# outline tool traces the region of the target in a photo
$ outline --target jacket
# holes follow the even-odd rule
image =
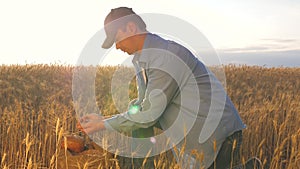
[[[175,42],[164,39],[157,35],[149,33],[145,40],[143,49],[140,54],[135,54],[133,61],[137,63],[145,73],[146,83],[139,88],[144,90],[139,92],[141,105],[138,111],[128,111],[105,120],[105,127],[109,130],[116,130],[120,132],[124,132],[133,131],[140,128],[148,128],[158,124],[165,132],[155,137],[158,143],[168,142],[166,149],[172,148],[176,159],[186,164],[189,158],[197,167],[209,167],[213,162],[225,139],[236,131],[243,130],[245,126],[240,117],[237,111],[221,84],[212,72],[185,47]],[[194,155],[196,151],[200,156]],[[179,154],[182,149],[183,153]]]

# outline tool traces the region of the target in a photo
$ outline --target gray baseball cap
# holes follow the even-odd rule
[[[115,41],[115,37],[117,33],[118,29],[124,27],[130,21],[132,21],[136,23],[139,27],[144,29],[146,28],[146,24],[145,23],[140,16],[135,13],[132,9],[133,8],[123,7],[118,7],[120,8],[111,9],[110,13],[107,15],[104,21],[104,27],[106,35],[106,39],[104,41],[101,48],[108,49],[113,45]]]

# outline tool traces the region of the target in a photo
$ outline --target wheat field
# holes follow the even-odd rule
[[[57,65],[1,65],[0,70],[0,118],[0,168],[6,169],[25,168],[58,168],[62,167],[69,168],[122,168],[121,162],[117,160],[117,156],[103,151],[94,150],[89,153],[78,156],[71,155],[66,149],[61,149],[61,143],[65,135],[79,132],[76,128],[76,119],[72,97],[72,80],[74,67]],[[247,126],[243,133],[243,142],[241,151],[243,162],[252,156],[257,156],[262,160],[264,168],[277,169],[300,169],[300,68],[271,68],[241,65],[241,66],[228,65],[224,67],[226,75],[226,91],[239,111],[244,122]],[[116,67],[98,67],[95,85],[97,104],[104,115],[108,116],[118,113],[113,103],[110,93],[110,83],[113,73]],[[156,168],[179,168],[175,161],[163,154],[155,162]],[[130,98],[136,98],[136,88],[133,80],[130,89]]]

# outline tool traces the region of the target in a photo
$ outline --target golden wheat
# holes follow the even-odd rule
[[[61,149],[61,140],[64,140],[64,135],[78,132],[76,128],[76,119],[72,97],[72,80],[74,67],[70,66],[50,65],[27,65],[23,66],[15,65],[8,66],[2,65],[0,69],[0,98],[1,102],[0,109],[0,168],[58,168],[60,155],[67,157],[62,163],[65,167],[74,168],[122,168],[116,157],[104,155],[102,162],[96,161],[103,156],[95,156],[77,160],[82,162],[75,162],[65,149]],[[247,66],[231,66],[225,66],[227,88],[227,92],[239,111],[247,127],[243,133],[242,157],[245,162],[250,156],[258,156],[263,162],[265,168],[275,169],[279,168],[296,169],[300,167],[300,92],[300,68],[271,68]],[[95,89],[97,104],[102,114],[109,116],[118,113],[113,103],[110,82],[117,67],[97,67],[96,85]],[[174,159],[165,154],[161,154],[155,161],[156,168],[179,168]],[[130,88],[130,98],[135,98],[137,94],[133,78]],[[125,75],[132,69],[122,68]],[[202,160],[204,156],[198,154],[197,159]],[[71,165],[67,164],[71,161]]]

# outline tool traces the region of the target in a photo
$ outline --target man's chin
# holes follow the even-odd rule
[[[135,53],[133,52],[125,52],[129,55],[133,55]]]

